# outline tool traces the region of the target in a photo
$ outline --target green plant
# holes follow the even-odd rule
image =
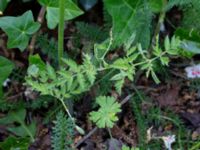
[[[4,57],[0,56],[0,101],[2,101],[1,98],[3,95],[2,86],[4,82],[8,77],[11,73],[14,68],[14,64],[9,60]]]
[[[58,58],[59,68],[61,65],[61,58],[63,58],[64,48],[64,21],[65,17],[64,19],[65,15],[64,17],[65,13],[65,0],[59,0],[59,20],[58,35]]]
[[[74,95],[79,94],[85,91],[89,90],[89,89],[94,82],[96,74],[96,69],[91,62],[91,58],[87,55],[86,54],[82,65],[76,65],[78,64],[74,61],[70,59],[63,59],[63,62],[65,66],[60,69],[56,71],[50,64],[44,65],[37,65],[35,64],[30,66],[28,70],[28,76],[26,77],[26,81],[27,85],[31,86],[33,90],[39,91],[42,95],[50,95],[60,100],[64,100],[65,98],[69,98]]]
[[[0,148],[4,150],[27,150],[29,146],[30,140],[27,138],[18,138],[11,136],[10,136],[7,138],[2,142],[0,142]]]
[[[41,5],[46,7],[47,8],[46,12],[47,11],[46,15],[47,23],[49,29],[54,29],[60,22],[60,14],[58,13],[62,13],[64,15],[64,19],[65,21],[70,20],[84,13],[80,10],[72,0],[63,0],[59,1],[51,0],[39,0],[39,2]],[[65,4],[63,5],[62,6],[62,10],[59,9],[60,4]],[[64,7],[64,12],[63,10]],[[60,2],[62,3],[59,3]]]
[[[131,102],[132,104],[132,108],[134,115],[136,119],[138,130],[138,144],[140,148],[145,150],[145,149],[149,148],[148,147],[146,143],[146,139],[143,137],[147,137],[147,133],[146,132],[148,128],[148,123],[143,114],[142,115],[141,105],[144,98],[144,96],[141,92],[137,91],[137,95],[133,97]]]
[[[45,62],[41,59],[39,54],[33,55],[29,55],[27,58],[29,62],[28,74],[25,78],[26,82],[24,85],[39,93],[41,97],[26,101],[20,97],[15,103],[7,101],[6,97],[9,93],[0,101],[0,110],[10,112],[3,118],[0,121],[7,125],[10,132],[22,137],[28,136],[33,142],[34,138],[35,124],[33,121],[30,125],[25,124],[26,109],[16,109],[20,105],[29,110],[34,111],[35,109],[43,111],[48,110],[47,114],[41,113],[45,118],[44,122],[51,120],[63,106],[68,115],[68,119],[63,113],[58,113],[53,131],[52,140],[52,145],[53,149],[71,149],[73,132],[74,128],[83,133],[81,128],[76,125],[77,120],[74,119],[68,103],[75,102],[75,97],[79,100],[83,100],[88,97],[93,100],[96,97],[96,102],[100,107],[96,111],[92,111],[89,118],[100,128],[107,128],[112,139],[111,129],[118,119],[117,113],[121,112],[121,105],[116,101],[114,97],[107,96],[95,96],[102,95],[114,95],[116,90],[118,96],[127,94],[122,91],[125,84],[127,91],[132,87],[136,76],[145,74],[147,78],[151,77],[158,85],[161,81],[165,80],[161,69],[170,65],[169,61],[181,57],[190,58],[196,54],[199,54],[200,37],[199,28],[199,0],[106,0],[102,1],[103,5],[102,12],[97,14],[92,12],[100,9],[95,8],[89,12],[91,16],[78,18],[76,21],[76,31],[73,27],[75,22],[69,20],[71,20],[83,14],[83,11],[79,9],[77,5],[81,4],[87,11],[97,3],[97,0],[91,1],[79,0],[38,0],[39,3],[46,12],[41,16],[46,16],[47,26],[50,29],[54,29],[58,26],[58,42],[54,41],[55,37],[49,37],[53,32],[44,36],[39,33],[46,31],[45,27],[40,29],[40,24],[34,21],[32,11],[28,11],[18,17],[4,16],[0,18],[0,28],[7,34],[8,38],[7,46],[9,49],[14,48],[19,48],[23,54],[19,54],[18,51],[13,52],[5,50],[0,54],[16,59],[20,55],[24,56],[19,58],[22,62],[26,57],[27,52],[23,52],[29,44],[29,40],[32,36],[31,44],[36,38],[38,43],[37,51],[42,52],[50,58],[50,62]],[[155,140],[149,144],[145,142],[150,123],[156,126],[164,126],[166,122],[172,122],[177,130],[176,134],[178,138],[174,147],[183,149],[183,127],[175,115],[166,111],[170,116],[163,115],[164,111],[158,108],[153,108],[149,110],[149,114],[143,114],[142,105],[144,98],[142,94],[135,89],[137,95],[132,102],[133,111],[138,127],[138,136],[139,148],[129,148],[124,145],[122,149],[162,149],[162,143]],[[15,64],[0,55],[0,96],[3,95],[2,83],[10,76]],[[174,6],[179,15],[183,15],[183,19],[178,22],[181,27],[168,30],[171,18],[168,18],[168,13]],[[0,14],[1,16],[10,0],[0,0]],[[67,53],[64,52],[64,39],[66,37]],[[167,26],[167,33],[161,30],[163,26]],[[103,19],[97,19],[96,15],[103,16]],[[68,28],[65,25],[65,21],[69,21]],[[87,23],[81,20],[87,18]],[[87,95],[82,93],[90,91]],[[37,20],[41,19],[40,13]],[[18,139],[12,139],[12,141],[18,141]],[[65,33],[70,34],[65,37]],[[170,35],[166,37],[166,33]],[[79,97],[80,94],[84,95]]]
[[[106,30],[105,32],[105,28],[100,28],[100,27],[96,25],[90,24],[83,22],[76,22],[76,27],[77,31],[74,35],[73,33],[72,43],[75,50],[76,52],[77,50],[77,48],[82,49],[83,52],[87,54],[91,54],[93,53],[92,50],[95,43],[100,43],[104,41],[107,38],[108,34]]]
[[[51,140],[52,142],[52,146],[53,150],[72,150],[73,139],[74,133],[74,125],[71,119],[67,119],[67,115],[66,117],[63,112],[59,112],[56,116],[56,121],[54,122],[55,126],[53,128]]]
[[[113,97],[100,96],[96,98],[96,103],[100,105],[100,109],[99,107],[98,111],[92,111],[90,114],[90,120],[91,120],[100,128],[111,128],[115,125],[114,124],[118,119],[119,118],[115,115],[120,112],[121,112],[120,105],[118,102],[117,103]]]
[[[160,81],[157,76],[154,70],[155,70],[155,62],[159,61],[160,62],[162,66],[168,66],[170,60],[170,56],[178,55],[181,41],[178,39],[180,38],[172,37],[171,41],[167,36],[165,39],[164,44],[164,48],[161,48],[160,46],[158,37],[157,36],[156,44],[153,48],[153,51],[151,57],[149,57],[150,53],[146,50],[142,48],[140,44],[135,47],[130,47],[132,48],[127,49],[125,58],[119,58],[114,61],[110,64],[106,63],[103,57],[99,59],[98,54],[96,54],[97,57],[100,61],[103,60],[103,64],[104,68],[100,68],[100,70],[110,69],[112,70],[113,69],[118,71],[118,73],[114,75],[110,80],[115,81],[115,87],[117,91],[121,94],[121,90],[123,86],[125,79],[127,78],[132,81],[134,80],[134,76],[138,69],[144,70],[146,73],[146,77],[152,76],[153,80],[157,83],[161,82]]]
[[[40,24],[38,22],[34,22],[32,12],[30,11],[26,11],[22,16],[16,17],[1,17],[0,20],[0,28],[1,28],[5,31],[8,36],[8,45],[7,43],[8,48],[18,48],[22,51],[27,47],[30,37],[40,28]]]
[[[36,41],[36,45],[38,49],[39,48],[41,49],[43,54],[47,55],[50,60],[52,60],[52,65],[53,65],[57,66],[58,62],[57,51],[57,46],[58,44],[55,38],[48,38],[48,35],[46,34],[42,34],[38,36]]]
[[[5,10],[7,6],[10,1],[11,0],[3,0],[1,1],[0,2],[0,15],[2,15],[4,10]]]
[[[123,145],[122,148],[122,150],[141,150],[138,148],[133,148],[135,147],[131,148],[125,145]]]
[[[10,111],[5,117],[0,119],[0,123],[8,126],[7,129],[9,131],[13,133],[18,136],[25,137],[27,136],[30,137],[31,141],[34,142],[34,137],[36,130],[36,126],[35,122],[33,122],[29,125],[25,125],[27,124],[24,122],[26,114],[26,110],[22,108],[23,109],[21,109],[14,111]],[[19,123],[19,126],[16,126],[12,123],[16,123],[14,122]]]
[[[40,60],[36,54],[36,60],[41,63],[35,64],[30,66],[28,70],[28,75],[26,78],[26,84],[30,86],[34,90],[38,91],[39,92],[43,95],[50,95],[58,99],[62,104],[65,110],[73,121],[74,123],[74,120],[69,111],[65,103],[65,99],[72,97],[73,95],[77,95],[88,90],[93,84],[95,80],[96,73],[96,69],[91,62],[91,59],[89,55],[85,55],[85,57],[82,65],[77,65],[76,62],[70,59],[63,59],[63,64],[67,66],[66,67],[62,67],[58,70],[56,71],[50,64],[44,65],[44,64],[41,59]],[[81,132],[83,132],[79,127],[75,125],[77,129]]]

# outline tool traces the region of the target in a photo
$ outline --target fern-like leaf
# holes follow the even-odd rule
[[[66,66],[65,66],[57,71],[50,65],[48,63],[44,68],[40,68],[36,65],[31,65],[28,70],[28,76],[26,77],[26,81],[27,85],[31,86],[32,89],[37,91],[41,93],[43,95],[50,95],[57,98],[58,99],[68,98],[74,95],[76,95],[86,91],[92,86],[96,78],[96,70],[97,70],[93,64],[92,64],[90,56],[86,54],[82,65],[78,65],[74,60],[70,59],[63,59],[63,61]]]
[[[51,139],[52,145],[53,150],[72,150],[71,146],[73,142],[74,129],[72,128],[74,127],[73,124],[70,119],[67,119],[63,112],[59,112],[56,117],[56,121],[54,122],[55,126],[53,127],[53,131]]]

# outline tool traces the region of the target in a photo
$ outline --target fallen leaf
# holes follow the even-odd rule
[[[166,92],[162,93],[161,95],[157,97],[158,102],[161,107],[174,106],[178,104],[177,102],[179,93],[180,87],[178,84],[174,84],[170,87],[172,88],[167,89]]]

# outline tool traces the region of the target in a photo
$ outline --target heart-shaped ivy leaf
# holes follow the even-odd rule
[[[56,27],[59,21],[59,1],[57,0],[39,0],[39,3],[44,6],[46,6],[47,12],[46,16],[48,28],[53,29]],[[65,8],[65,21],[70,20],[84,13],[83,12],[83,11],[78,8],[75,3],[74,3],[70,0],[65,0],[65,5],[66,3]]]
[[[33,15],[31,11],[26,11],[22,16],[16,17],[6,16],[8,17],[1,17],[0,20],[0,27],[8,36],[8,42],[7,44],[8,48],[18,48],[22,51],[24,51],[24,50],[27,46],[28,45],[30,36],[36,32],[40,27],[40,25],[38,22],[34,22]]]

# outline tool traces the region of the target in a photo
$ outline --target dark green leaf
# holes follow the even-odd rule
[[[45,64],[39,55],[40,54],[35,54],[37,55],[30,55],[29,58],[29,65],[31,66],[32,65],[36,65],[39,69],[40,70],[45,70],[46,69],[46,65]]]
[[[57,0],[39,0],[40,4],[44,6],[46,6],[47,12],[46,17],[48,26],[50,29],[54,29],[57,25],[59,21],[59,1]],[[70,20],[84,13],[80,10],[72,0],[65,0],[65,21]]]
[[[14,64],[9,60],[4,57],[0,56],[0,98],[3,94],[2,91],[2,87],[4,82],[8,77],[12,71],[14,67]]]
[[[198,42],[200,42],[200,32],[199,31],[194,29],[189,29],[191,30],[184,28],[177,28],[176,32],[175,30],[175,35],[179,37],[180,37],[181,40],[184,40],[182,39]]]
[[[0,143],[0,148],[3,150],[28,150],[29,145],[30,141],[28,138],[18,138],[11,136],[9,136],[9,137],[4,140],[4,141]]]
[[[1,13],[6,9],[7,5],[8,4],[10,0],[0,0],[0,13]]]
[[[25,121],[26,110],[22,108],[23,109],[20,109],[16,111],[10,111],[6,116],[6,117],[0,119],[0,123],[3,124],[8,125],[8,130],[14,133],[19,136],[26,137],[24,136],[28,136],[30,137],[32,141],[34,141],[34,137],[36,130],[36,128],[35,123],[33,123],[28,126],[25,124],[24,119]],[[20,124],[20,126],[9,127],[9,125],[15,123],[15,122]]]
[[[151,10],[148,3],[143,1],[144,0],[104,0],[105,5],[107,9],[107,10],[112,17],[113,25],[112,30],[113,28],[113,45],[116,46],[120,46],[125,43],[136,34],[135,42],[137,43],[141,43],[144,48],[146,48],[149,46],[150,38],[150,27],[152,16]]]
[[[36,32],[40,27],[40,25],[38,22],[34,22],[32,12],[30,11],[26,11],[22,16],[16,17],[9,17],[11,16],[5,17],[1,17],[0,20],[0,27],[8,36],[8,42],[7,44],[8,48],[18,48],[22,51],[27,47],[29,40],[30,36]]]

